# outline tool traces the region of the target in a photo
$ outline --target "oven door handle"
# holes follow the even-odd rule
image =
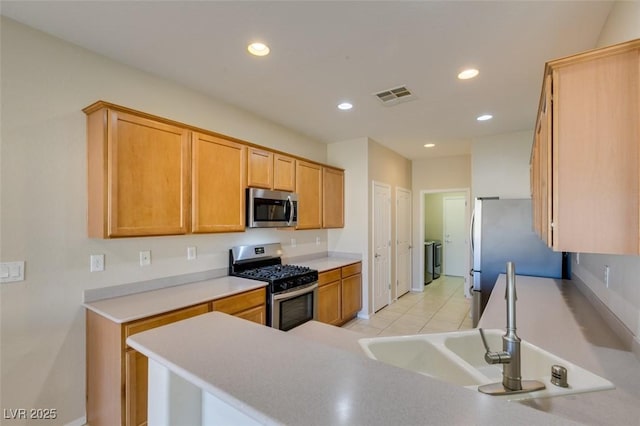
[[[291,298],[294,297],[310,292],[318,288],[318,284],[314,282],[314,284],[307,286],[306,286],[301,289],[289,292],[281,293],[273,295],[272,297],[274,301]]]

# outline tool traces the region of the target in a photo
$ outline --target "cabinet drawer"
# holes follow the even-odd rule
[[[138,321],[133,322],[124,326],[125,339],[130,336],[137,333],[161,326],[209,312],[208,311],[208,304],[204,303],[190,307]]]
[[[342,267],[342,277],[348,277],[357,274],[361,272],[361,262],[360,262]]]
[[[213,301],[212,304],[213,310],[223,312],[232,315],[266,303],[266,292],[265,288],[261,288],[236,295],[227,297]]]
[[[341,278],[341,272],[340,268],[339,268],[331,270],[327,271],[326,271],[319,274],[319,286],[323,286],[324,285],[335,281],[339,281]]]

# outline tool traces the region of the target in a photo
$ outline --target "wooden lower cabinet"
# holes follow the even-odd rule
[[[147,377],[148,365],[148,358],[136,350],[129,348],[125,353],[125,399],[126,425],[147,425],[147,403],[148,381]]]
[[[148,358],[126,345],[126,338],[134,334],[216,310],[228,313],[238,317],[262,324],[266,324],[266,290],[261,288],[242,293],[122,324],[114,322],[90,310],[86,310],[87,330],[87,423],[92,426],[111,425],[138,426],[147,424]]]
[[[353,264],[319,273],[318,308],[318,321],[335,325],[342,325],[354,318],[360,310],[362,306],[362,294],[361,261]]]
[[[337,325],[341,323],[341,308],[340,304],[341,296],[341,284],[339,279],[319,287],[318,292],[318,297],[319,301],[318,306],[318,321],[325,323]]]

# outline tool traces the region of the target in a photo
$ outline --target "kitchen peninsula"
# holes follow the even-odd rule
[[[611,380],[616,386],[615,390],[546,399],[536,399],[523,404],[498,400],[483,394],[373,361],[352,351],[345,351],[313,341],[312,333],[304,337],[299,333],[284,333],[219,313],[213,312],[132,336],[128,340],[128,344],[148,356],[165,376],[179,377],[207,395],[204,401],[214,401],[217,407],[231,407],[228,412],[241,413],[244,420],[260,424],[494,424],[571,424],[575,421],[590,424],[638,425],[640,386],[638,361],[631,353],[622,349],[582,295],[570,283],[558,280],[518,277],[519,335],[524,338]],[[500,277],[481,323],[483,327],[504,328],[504,278]],[[582,323],[585,314],[591,319]]]
[[[191,400],[177,404],[168,396],[170,391],[156,392],[158,399],[149,401],[149,424],[169,424],[182,418],[207,424],[211,420],[231,424],[240,420],[244,424],[322,425],[459,424],[494,425],[498,424],[525,425],[539,424],[554,425],[574,423],[516,404],[511,404],[456,386],[383,364],[360,355],[327,346],[277,330],[261,326],[220,313],[213,312],[129,337],[129,345],[150,358],[150,384],[179,383],[182,395],[191,394]],[[184,406],[189,406],[189,412],[181,412]],[[207,403],[217,408],[214,414]]]

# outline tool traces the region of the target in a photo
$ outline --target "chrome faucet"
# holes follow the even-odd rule
[[[502,383],[494,383],[481,386],[477,389],[481,392],[493,395],[529,392],[544,389],[545,385],[539,381],[531,380],[522,380],[521,375],[521,360],[520,345],[521,341],[516,332],[516,303],[517,297],[515,283],[515,266],[513,262],[508,262],[506,266],[507,274],[507,282],[505,294],[505,298],[507,301],[507,329],[505,334],[502,338],[503,344],[503,350],[499,352],[492,352],[489,347],[482,329],[479,330],[482,341],[486,351],[485,356],[485,361],[489,364],[503,364],[503,379]]]

